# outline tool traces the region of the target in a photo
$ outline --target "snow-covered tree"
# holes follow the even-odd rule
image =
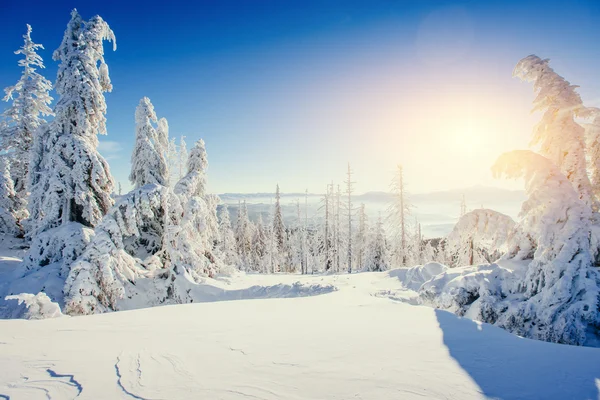
[[[179,159],[178,150],[175,138],[171,138],[168,143],[167,148],[167,152],[166,156],[168,164],[169,174],[170,179],[169,180],[169,186],[174,188],[174,186],[180,178],[178,174],[179,168]]]
[[[333,207],[333,184],[328,184],[323,199],[324,218],[323,221],[323,232],[320,236],[323,244],[317,249],[319,249],[318,253],[323,253],[323,266],[324,271],[330,271],[334,266],[334,243],[333,214],[334,216]]]
[[[161,130],[158,132],[152,123],[157,123],[157,118],[152,104],[149,98],[143,97],[140,101],[135,113],[136,127],[136,139],[134,148],[131,158],[131,172],[129,178],[132,184],[136,189],[148,184],[155,184],[163,186],[168,186],[168,168],[163,150],[163,141],[166,146],[167,138],[162,135],[168,135],[168,127],[166,132],[165,129],[166,119],[162,124]]]
[[[238,205],[238,215],[235,229],[235,233],[238,255],[240,256],[241,266],[243,269],[247,269],[251,263],[252,242],[254,227],[248,216],[248,212],[245,200]]]
[[[208,164],[204,141],[200,139],[191,150],[188,160],[188,172],[175,186],[174,191],[182,205],[183,213],[181,219],[168,229],[170,234],[168,251],[172,263],[179,269],[195,275],[212,275],[217,272],[221,265],[213,253],[214,243],[218,236],[218,228],[216,218],[211,217],[216,211],[216,200],[208,199],[205,192],[206,182],[206,172]]]
[[[347,211],[348,228],[347,235],[347,255],[348,273],[352,273],[352,260],[354,256],[353,252],[352,243],[353,239],[352,226],[353,209],[352,196],[353,190],[352,171],[348,162],[347,173],[346,187],[347,201],[346,205]]]
[[[237,267],[239,264],[239,258],[237,252],[235,237],[232,227],[228,208],[226,204],[223,204],[219,213],[219,229],[220,239],[218,245],[219,254],[224,263],[228,265]]]
[[[425,264],[431,262],[438,261],[435,248],[432,245],[430,240],[428,240],[425,245],[424,247],[423,254],[423,263]]]
[[[165,187],[155,185],[147,185],[132,191],[119,199],[95,230],[95,235],[81,256],[71,266],[64,287],[66,312],[71,315],[85,315],[119,310],[119,302],[127,297],[140,294],[135,285],[138,279],[150,276],[150,272],[157,264],[156,255],[162,248],[163,230],[155,228],[161,225],[168,207],[166,203],[170,197]],[[155,298],[165,298],[167,293],[162,293]]]
[[[43,60],[37,53],[37,49],[43,49],[43,45],[34,43],[31,38],[31,26],[27,24],[27,32],[24,36],[24,45],[14,53],[24,57],[18,63],[23,69],[21,77],[15,85],[5,89],[6,95],[3,100],[8,101],[12,100],[11,105],[2,113],[6,123],[0,129],[0,138],[3,151],[8,151],[10,155],[10,168],[11,176],[14,182],[14,188],[20,200],[19,211],[22,215],[17,218],[26,217],[26,203],[28,195],[28,181],[30,157],[34,133],[39,127],[46,124],[44,117],[53,115],[52,111],[49,106],[52,100],[49,93],[52,89],[51,82],[36,71],[44,68]]]
[[[268,273],[270,270],[269,249],[269,227],[264,225],[262,215],[259,214],[258,220],[256,221],[253,235],[251,253],[252,265],[252,269],[259,272]]]
[[[30,171],[31,193],[29,205],[30,214],[31,236],[72,221],[91,227],[95,226],[112,205],[113,180],[107,163],[97,151],[98,134],[106,134],[106,105],[103,93],[112,90],[107,67],[104,61],[103,40],[115,41],[115,37],[108,25],[99,15],[85,22],[74,9],[68,25],[61,46],[54,52],[54,59],[60,62],[56,86],[59,98],[54,111],[55,119],[35,132]]]
[[[462,216],[446,239],[446,248],[448,259],[452,262],[451,266],[459,267],[493,262],[502,256],[507,250],[507,243],[509,236],[513,234],[515,223],[509,216],[487,209],[476,209]]]
[[[596,108],[592,108],[587,110],[591,118],[591,123],[585,125],[587,154],[589,159],[588,169],[590,173],[591,177],[592,190],[597,199],[600,199],[600,109]]]
[[[370,271],[383,271],[389,269],[389,259],[386,241],[386,235],[381,217],[380,215],[372,233],[372,238],[367,249],[366,254],[365,268]]]
[[[579,95],[576,91],[577,86],[572,85],[550,67],[548,59],[542,59],[535,55],[531,55],[520,60],[514,70],[513,75],[523,80],[532,82],[537,96],[534,102],[534,111],[542,111],[543,115],[541,120],[535,128],[532,144],[539,145],[541,154],[550,159],[565,175],[573,185],[582,200],[590,207],[595,203],[590,182],[586,168],[584,128],[575,121],[576,117],[586,115],[586,110]]]
[[[276,186],[275,201],[274,212],[273,225],[273,229],[277,246],[280,253],[283,253],[285,249],[286,229],[284,224],[281,206],[280,201],[280,194],[279,185]]]
[[[186,168],[188,156],[187,144],[185,140],[185,136],[181,136],[180,138],[180,142],[178,151],[179,165],[179,179],[181,179]]]
[[[407,265],[409,255],[408,246],[409,226],[408,219],[411,207],[406,190],[406,185],[404,179],[403,167],[399,165],[392,181],[391,187],[393,195],[393,200],[388,210],[388,219],[392,232],[392,251],[393,265],[397,267]]]
[[[16,236],[21,236],[23,232],[19,222],[20,221],[20,217],[19,213],[22,208],[22,200],[17,194],[15,190],[13,181],[10,172],[9,163],[6,156],[0,156],[0,233]]]
[[[204,197],[206,193],[206,171],[208,167],[208,161],[204,141],[200,139],[191,151],[187,160],[188,164],[187,168],[188,172],[176,185],[174,190],[176,194],[190,198],[195,196],[200,197]]]
[[[366,250],[368,246],[369,235],[368,220],[364,203],[362,203],[359,212],[358,219],[359,219],[355,242],[356,254],[356,264],[358,269],[362,269],[365,263],[365,258]]]
[[[520,221],[517,228],[535,238],[537,245],[533,261],[529,264],[524,282],[519,282],[513,291],[523,299],[501,314],[498,324],[518,334],[543,340],[571,344],[584,344],[590,331],[600,328],[600,316],[598,309],[600,298],[600,278],[597,268],[592,267],[590,247],[590,209],[566,176],[549,159],[529,151],[515,151],[501,155],[493,168],[495,175],[504,175],[510,178],[525,178],[528,199],[523,204]],[[518,250],[511,250],[508,254],[517,254]],[[512,243],[512,247],[519,247],[519,243]]]

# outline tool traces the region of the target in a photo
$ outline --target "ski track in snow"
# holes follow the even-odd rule
[[[83,390],[83,388],[81,384],[76,380],[75,379],[73,374],[60,374],[56,372],[50,368],[49,368],[45,371],[47,371],[49,375],[53,378],[69,378],[69,379],[68,383],[76,387],[78,391],[77,397],[80,395]]]
[[[115,371],[117,378],[117,384],[123,392],[129,396],[129,397],[140,400],[151,400],[137,395],[125,388],[122,382],[122,376],[119,365],[121,361],[120,355],[118,358],[117,356],[117,361],[114,365]],[[137,376],[141,376],[141,371],[138,366],[139,375]],[[138,357],[138,363],[139,361],[139,355]]]

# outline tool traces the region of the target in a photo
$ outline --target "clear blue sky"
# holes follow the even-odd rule
[[[26,23],[33,25],[33,41],[44,44],[45,75],[54,82],[57,66],[50,56],[60,43],[72,8],[76,7],[86,20],[98,13],[109,23],[117,36],[117,52],[105,49],[114,91],[106,95],[108,106],[108,136],[101,138],[103,154],[108,158],[113,174],[126,188],[130,153],[134,138],[134,110],[141,96],[150,96],[159,116],[168,118],[172,135],[186,135],[189,144],[202,137],[206,140],[210,164],[209,183],[212,192],[270,192],[278,182],[284,192],[301,191],[322,192],[327,181],[343,181],[347,161],[353,165],[358,192],[387,189],[395,164],[403,162],[412,191],[424,191],[493,183],[487,170],[501,151],[527,146],[535,116],[528,115],[533,94],[531,86],[510,77],[517,60],[532,53],[552,60],[552,67],[580,88],[581,95],[588,104],[597,104],[600,96],[600,1],[347,1],[234,1],[224,0],[189,2],[81,1],[30,1],[0,0],[0,87],[12,86],[19,76],[18,57],[12,53],[21,45]]]

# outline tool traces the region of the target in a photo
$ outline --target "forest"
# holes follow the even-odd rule
[[[158,114],[149,98],[143,96],[130,116],[135,119],[135,141],[129,177],[133,189],[125,194],[112,177],[108,162],[98,152],[98,135],[107,135],[105,94],[113,89],[104,57],[106,41],[116,46],[116,37],[106,21],[97,16],[85,21],[74,9],[59,48],[52,55],[59,68],[55,84],[42,75],[44,64],[28,25],[23,45],[17,52],[22,73],[13,86],[6,87],[4,100],[9,104],[1,119],[0,227],[6,245],[24,249],[23,260],[2,275],[0,314],[5,318],[41,318],[58,313],[74,316],[201,301],[206,280],[238,274],[278,274],[323,275],[392,271],[417,293],[416,302],[497,326],[524,337],[565,344],[596,345],[600,330],[600,272],[600,109],[584,105],[576,87],[552,69],[549,60],[530,54],[516,64],[512,76],[532,85],[535,96],[532,109],[542,115],[532,135],[532,150],[518,150],[500,155],[490,168],[498,178],[523,178],[527,197],[517,220],[485,207],[468,211],[463,197],[458,223],[446,237],[424,238],[419,221],[414,218],[401,160],[390,182],[393,199],[387,211],[370,221],[364,205],[354,202],[353,171],[348,163],[346,181],[324,187],[317,218],[308,215],[305,198],[297,201],[297,218],[283,220],[279,183],[274,182],[274,203],[268,214],[251,221],[244,200],[232,215],[216,194],[207,193],[209,143],[199,140],[188,150],[184,138],[170,137],[168,120]]]

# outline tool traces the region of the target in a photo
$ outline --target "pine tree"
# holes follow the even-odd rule
[[[324,262],[324,271],[330,271],[334,265],[333,248],[334,239],[333,226],[333,184],[328,184],[323,199],[324,206],[323,206],[325,214],[324,216],[323,225],[324,232],[322,238],[323,242]]]
[[[187,145],[185,141],[185,136],[181,136],[180,138],[180,142],[178,154],[179,158],[179,178],[177,179],[181,179],[185,170],[185,168],[187,164],[188,153],[187,149]]]
[[[238,214],[235,232],[236,243],[241,263],[241,268],[246,270],[251,266],[252,245],[252,240],[254,227],[248,216],[248,212],[245,199],[238,207]]]
[[[280,254],[283,254],[285,250],[286,230],[283,219],[282,210],[280,202],[280,191],[278,183],[276,187],[273,225],[273,229],[277,248]]]
[[[589,236],[591,228],[589,207],[567,177],[547,158],[529,151],[515,151],[501,155],[492,169],[496,176],[504,175],[509,178],[525,178],[527,199],[523,205],[521,213],[522,217],[517,228],[537,238],[537,247],[523,282],[517,282],[511,291],[522,297],[522,301],[503,312],[497,324],[520,335],[548,341],[582,345],[589,331],[600,328],[600,317],[597,309],[600,298],[600,276],[592,265]],[[510,249],[508,255],[519,253]],[[519,247],[519,243],[512,242],[512,246]]]
[[[392,228],[393,258],[393,262],[395,266],[406,266],[408,259],[408,219],[411,207],[406,191],[402,165],[398,165],[397,170],[391,185],[394,198],[392,203],[389,208],[389,221]]]
[[[32,161],[30,169],[31,193],[29,206],[31,227],[30,235],[34,236],[44,231],[72,221],[91,227],[95,226],[112,205],[113,180],[106,162],[97,151],[98,142],[97,134],[106,134],[106,105],[103,93],[112,90],[108,73],[108,68],[104,61],[103,40],[115,41],[114,35],[107,23],[97,15],[85,23],[74,9],[61,45],[54,53],[54,59],[60,62],[56,86],[56,91],[60,97],[54,111],[55,117],[53,121],[35,132]]]
[[[371,271],[384,271],[389,269],[388,251],[386,241],[386,236],[380,214],[372,235],[372,239],[368,248],[366,256],[366,268]]]
[[[265,258],[268,253],[268,238],[266,228],[263,222],[262,216],[260,213],[258,219],[255,224],[255,229],[253,233],[251,253],[251,266],[253,270],[261,272],[268,272],[268,263],[265,264]]]
[[[216,212],[216,200],[206,195],[205,189],[206,185],[206,172],[208,168],[208,161],[204,141],[201,139],[196,142],[189,155],[187,173],[177,184],[174,189],[174,193],[178,196],[183,209],[183,214],[180,220],[175,222],[169,229],[171,233],[170,245],[168,250],[171,262],[178,268],[199,276],[205,275],[212,276],[220,269],[220,263],[213,253],[214,243],[217,238],[218,228],[216,218],[212,214]]]
[[[179,157],[178,150],[175,138],[171,138],[168,143],[167,148],[167,154],[166,156],[168,164],[169,174],[169,186],[174,188],[174,186],[180,178],[179,173]]]
[[[129,178],[132,184],[136,189],[147,184],[156,184],[162,186],[168,186],[168,167],[164,155],[163,148],[163,143],[166,144],[167,139],[163,136],[169,134],[164,129],[165,119],[162,129],[159,134],[152,124],[157,122],[157,118],[152,104],[149,98],[143,97],[140,101],[135,113],[136,125],[136,140],[134,149],[131,158],[131,172]]]
[[[182,195],[188,198],[195,197],[204,197],[206,193],[206,172],[208,168],[208,163],[204,140],[200,139],[195,144],[187,159],[187,174],[175,185],[174,192],[179,195]]]
[[[587,153],[590,161],[588,167],[591,173],[591,181],[592,189],[596,199],[600,199],[600,109],[596,108],[587,109],[592,119],[591,123],[585,125]]]
[[[15,190],[12,178],[10,172],[9,163],[6,156],[0,156],[0,233],[15,236],[22,236],[22,228],[19,222],[19,210],[22,208],[20,202],[22,201]]]
[[[347,238],[348,249],[347,253],[348,273],[352,273],[352,260],[353,256],[352,247],[352,222],[353,210],[352,197],[353,190],[352,171],[348,162],[346,186],[347,204],[348,231]]]
[[[368,244],[369,235],[368,234],[368,218],[365,209],[365,205],[366,204],[362,203],[359,210],[359,219],[358,230],[356,236],[356,254],[357,268],[362,269],[365,264],[365,255]]]
[[[31,38],[31,26],[27,24],[27,32],[24,36],[24,45],[14,53],[24,57],[18,63],[23,69],[21,77],[15,85],[5,89],[6,96],[2,100],[7,101],[12,100],[12,104],[2,113],[6,122],[0,130],[0,139],[2,143],[2,150],[10,152],[10,170],[16,193],[20,200],[17,204],[20,208],[16,216],[19,221],[27,217],[27,211],[26,207],[28,195],[29,165],[31,156],[31,150],[35,131],[47,123],[43,117],[54,115],[49,106],[52,100],[49,93],[52,89],[51,82],[38,73],[37,69],[45,69],[42,58],[35,51],[45,48],[40,44],[34,43]]]
[[[229,212],[227,205],[223,203],[219,215],[219,227],[220,239],[218,248],[221,257],[226,264],[237,267],[239,264],[239,259],[236,248],[236,243],[235,238],[231,224]]]
[[[537,96],[534,102],[534,111],[543,111],[542,119],[535,128],[532,144],[539,144],[541,154],[547,157],[564,173],[574,186],[581,199],[589,206],[595,206],[595,201],[586,168],[585,140],[583,127],[575,122],[575,118],[587,115],[580,96],[576,91],[577,86],[572,85],[550,67],[548,59],[543,60],[535,55],[531,55],[520,60],[514,70],[513,75],[525,81],[533,82]]]

